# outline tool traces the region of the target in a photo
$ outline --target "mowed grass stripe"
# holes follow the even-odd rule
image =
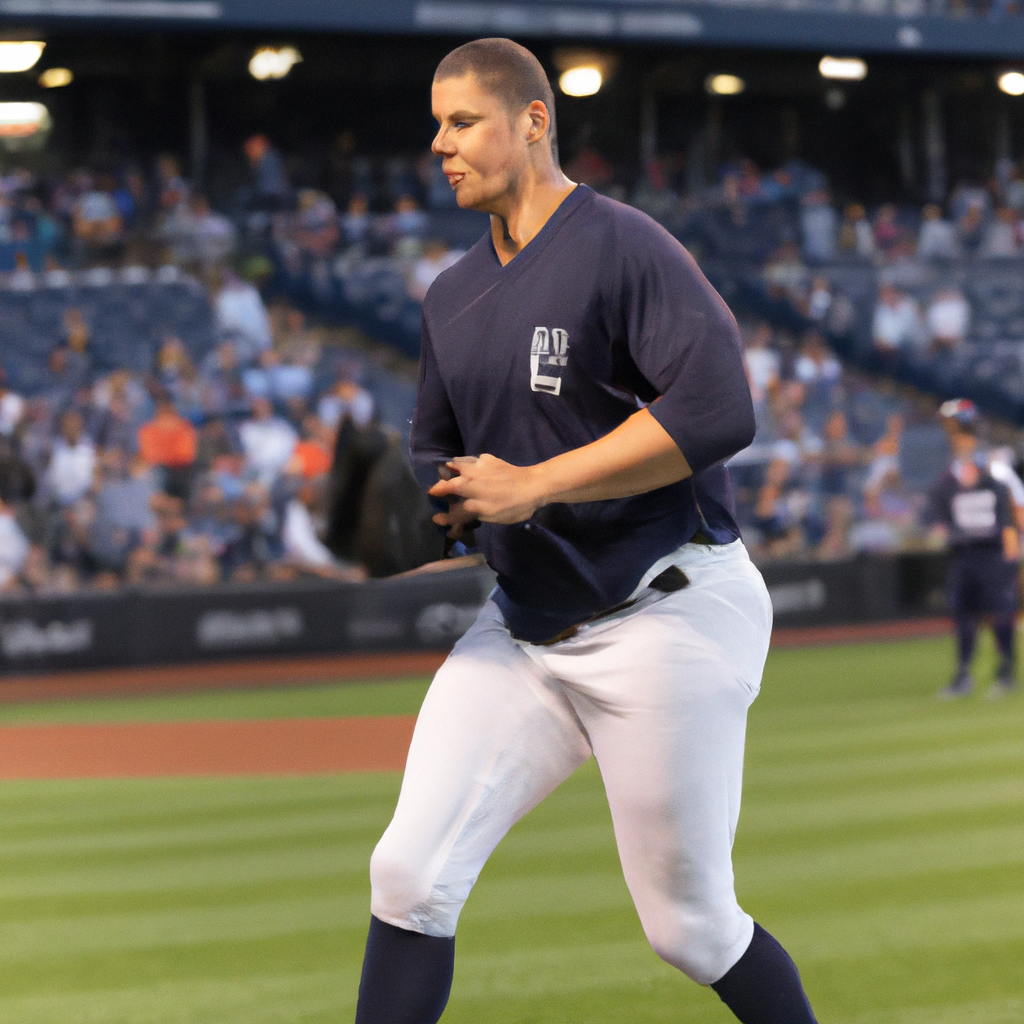
[[[429,682],[424,676],[386,681],[353,682],[271,689],[214,691],[121,698],[103,698],[0,705],[0,725],[205,720],[271,719],[283,717],[304,718],[377,716],[416,714]]]
[[[127,789],[121,780],[66,780],[56,784],[49,781],[7,781],[0,784],[0,808],[6,837],[34,832],[44,835],[53,834],[54,814],[59,814],[76,829],[86,826],[120,829],[128,821],[153,820],[163,822],[176,819],[189,820],[205,817],[219,821],[230,815],[250,816],[277,808],[318,807],[344,800],[349,807],[355,803],[377,806],[381,799],[391,799],[397,791],[397,773],[368,773],[350,776],[266,776],[236,777],[228,787],[218,778],[171,777],[133,780]]]
[[[1024,700],[938,705],[931,694],[948,677],[948,642],[914,643],[772,653],[763,694],[752,709],[744,808],[735,850],[738,885],[744,905],[795,952],[821,1020],[847,1024],[997,1024],[1023,1020],[1019,963],[1024,959],[1024,755]],[[0,1015],[6,1024],[268,1024],[273,1021],[327,1024],[351,1018],[368,913],[367,859],[394,806],[398,776],[110,781],[93,782],[0,785]],[[516,827],[488,864],[461,920],[456,985],[443,1024],[612,1024],[639,1019],[652,1024],[724,1024],[732,1018],[713,996],[659,961],[646,946],[619,869],[598,771],[592,762]],[[309,715],[308,696],[299,694],[294,715]]]
[[[192,979],[142,986],[17,997],[2,1001],[4,1024],[203,1024],[213,1021],[223,1024],[295,1024],[313,1019],[337,1019],[354,1008],[353,979],[336,970],[299,974],[251,975],[208,981]]]

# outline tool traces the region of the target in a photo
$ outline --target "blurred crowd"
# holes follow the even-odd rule
[[[754,443],[730,461],[741,528],[754,557],[761,561],[795,556],[837,560],[866,552],[899,552],[929,546],[928,528],[922,522],[927,490],[946,466],[949,456],[947,440],[936,418],[937,400],[844,368],[814,330],[797,340],[758,321],[743,324],[745,363],[758,423]],[[990,421],[983,430],[994,460],[1017,466],[1020,437],[1012,428]]]
[[[360,382],[372,357],[340,346],[329,332],[308,329],[302,312],[282,305],[267,312],[256,289],[235,277],[215,296],[220,342],[197,366],[178,338],[165,339],[150,373],[94,372],[87,328],[75,310],[68,311],[66,336],[51,354],[51,386],[30,397],[11,390],[0,375],[0,589],[55,593],[128,584],[187,585],[300,578],[362,579],[408,569],[429,556],[434,539],[426,503],[408,469],[400,431],[379,421],[374,395]],[[390,507],[404,522],[397,530],[379,511]]]
[[[398,372],[404,397],[381,415],[379,383],[393,378],[394,362],[379,348],[338,345],[337,331],[308,325],[305,314],[264,284],[282,278],[318,282],[348,266],[384,263],[400,276],[405,302],[419,303],[433,280],[463,254],[437,227],[461,215],[435,159],[369,161],[343,145],[331,190],[293,186],[287,162],[266,137],[253,135],[244,146],[249,178],[216,212],[166,155],[147,173],[96,174],[83,170],[47,178],[16,169],[0,179],[0,285],[15,291],[59,285],[95,268],[178,266],[207,285],[217,343],[204,352],[168,335],[147,371],[100,368],[93,358],[88,319],[71,305],[48,355],[46,387],[22,394],[0,374],[0,589],[51,593],[134,584],[187,586],[309,577],[356,579],[402,571],[439,553],[440,540],[407,464],[404,446],[413,389],[411,365]],[[1006,160],[987,184],[957,186],[943,208],[835,207],[822,174],[797,162],[766,173],[747,160],[725,165],[713,186],[687,189],[684,164],[669,158],[654,162],[637,181],[627,181],[593,149],[583,148],[567,165],[569,176],[646,210],[684,240],[701,260],[729,257],[759,265],[767,295],[785,300],[819,330],[795,336],[757,320],[744,322],[745,360],[759,425],[755,442],[731,461],[741,524],[755,558],[843,558],[859,552],[905,550],[926,543],[919,522],[924,492],[946,461],[945,437],[933,418],[936,402],[843,366],[825,341],[853,311],[823,268],[839,264],[870,267],[880,275],[871,328],[877,352],[949,353],[965,343],[975,313],[963,291],[947,281],[926,294],[908,287],[918,266],[945,266],[974,257],[1009,260],[1024,254],[1024,176]]]

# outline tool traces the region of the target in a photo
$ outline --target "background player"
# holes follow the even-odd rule
[[[491,213],[491,232],[432,286],[425,303],[420,383],[412,433],[413,458],[432,495],[452,503],[434,518],[456,536],[479,520],[476,538],[500,585],[433,681],[418,719],[396,812],[371,861],[372,916],[356,1017],[358,1024],[433,1024],[444,1010],[451,982],[457,917],[486,859],[511,826],[594,753],[602,772],[624,874],[648,938],[658,954],[702,984],[710,984],[740,1020],[754,1024],[803,1024],[814,1020],[793,961],[735,902],[730,851],[739,810],[746,711],[759,686],[770,633],[771,608],[763,582],[738,539],[724,459],[750,442],[754,425],[735,321],[681,246],[645,215],[571,183],[558,169],[551,88],[537,59],[510,40],[480,40],[453,51],[437,68],[432,99],[439,130],[433,145],[460,205]]]
[[[948,435],[953,455],[952,462],[930,491],[926,519],[947,542],[951,555],[947,593],[957,635],[958,665],[952,682],[937,693],[941,700],[966,696],[975,688],[970,668],[981,618],[990,614],[1000,659],[990,696],[1000,696],[1015,686],[1015,619],[1019,600],[1018,575],[1019,542],[1014,507],[1008,487],[993,478],[979,449],[976,433],[978,417],[976,407],[967,399],[954,399],[941,405],[940,416]]]

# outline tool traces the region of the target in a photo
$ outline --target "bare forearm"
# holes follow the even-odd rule
[[[529,519],[538,508],[553,502],[579,502],[605,500],[649,492],[692,475],[686,459],[673,440],[649,412],[640,410],[604,438],[536,465],[518,468],[490,455],[454,459],[447,464],[454,476],[437,482],[428,493],[453,502],[448,512],[435,515],[434,522],[451,527],[477,518],[485,522],[514,523]]]
[[[609,434],[588,445],[563,454],[531,468],[539,494],[538,506],[552,502],[573,503],[621,498],[647,492],[674,483],[691,475],[691,470],[683,454],[665,430],[647,410],[640,410]]]

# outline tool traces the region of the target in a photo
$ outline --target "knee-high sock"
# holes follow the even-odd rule
[[[998,616],[993,623],[993,629],[1000,657],[1004,665],[1012,670],[1014,662],[1015,616]]]
[[[454,938],[428,936],[396,927],[371,916],[355,1020],[356,1024],[436,1024],[444,1010],[450,993],[454,966]]]
[[[780,944],[760,926],[755,924],[753,937],[747,950],[736,964],[718,981],[710,985],[742,1024],[817,1024],[805,993],[795,964]]]
[[[978,624],[973,616],[958,614],[955,618],[955,622],[958,651],[958,661],[960,670],[967,670],[969,666],[974,653],[978,629]]]

